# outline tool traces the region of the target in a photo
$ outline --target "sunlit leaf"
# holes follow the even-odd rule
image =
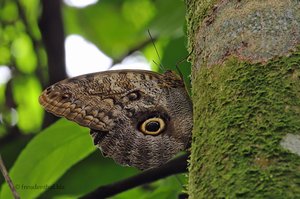
[[[13,79],[13,91],[14,99],[18,104],[17,108],[18,116],[18,126],[25,132],[32,132],[37,131],[40,127],[42,123],[43,110],[42,109],[38,102],[38,98],[41,92],[41,86],[38,80],[35,76],[30,76],[26,77],[18,76]]]
[[[4,84],[0,84],[0,104],[2,105],[3,104],[4,106],[5,98],[5,93],[6,85]],[[3,107],[0,106],[0,111]]]
[[[3,65],[9,63],[10,59],[11,58],[9,49],[5,46],[0,46],[0,56],[1,54],[0,59],[0,64]]]
[[[16,3],[12,1],[8,2],[7,2],[1,10],[0,15],[0,20],[6,21],[7,22],[11,22],[17,20],[18,16],[18,13]]]
[[[135,188],[114,196],[110,198],[115,199],[127,199],[138,198],[138,199],[142,198],[142,196],[149,194],[151,190],[143,189],[140,185],[140,187]]]
[[[124,3],[122,7],[122,12],[124,19],[125,19],[135,26],[136,26],[136,29],[140,30],[144,28],[146,23],[147,25],[153,17],[154,17],[156,13],[156,9],[152,1],[148,0],[126,0],[128,1],[124,1]]]
[[[40,0],[20,0],[20,4],[22,7],[23,11],[26,16],[26,18],[30,27],[26,27],[29,28],[30,28],[31,33],[34,38],[31,39],[35,39],[40,38],[40,34],[37,22],[37,20],[40,16]]]
[[[14,25],[7,25],[9,26],[5,26],[1,31],[2,31],[0,35],[1,41],[2,39],[1,44],[5,46],[5,44],[7,48],[11,48],[11,46],[9,46],[12,41],[16,38],[18,33],[17,34],[18,30],[17,31]],[[9,53],[11,53],[10,51]]]
[[[36,68],[37,64],[37,60],[33,47],[32,41],[29,36],[25,34],[20,34],[17,39],[15,39],[12,45],[12,52],[16,60],[17,66],[19,70],[25,73],[32,73]]]
[[[16,161],[9,173],[18,191],[22,198],[35,198],[46,190],[45,187],[50,186],[70,168],[70,167],[90,154],[95,150],[87,128],[80,127],[73,123],[62,119],[39,134],[26,146]],[[0,198],[4,198],[6,199],[13,198],[6,183],[1,188]],[[41,188],[34,188],[38,186]]]
[[[148,45],[147,46],[143,51],[144,55],[150,62],[151,69],[154,71],[161,71],[161,73],[163,69],[161,68],[160,64],[163,64],[161,59],[164,55],[164,50],[165,48],[168,44],[170,40],[169,38],[165,37],[161,38],[160,38],[154,42],[154,44],[152,43]],[[151,34],[151,30],[149,30]],[[156,47],[157,51],[155,49]],[[164,65],[163,67],[165,67]],[[167,66],[166,68],[168,68]]]

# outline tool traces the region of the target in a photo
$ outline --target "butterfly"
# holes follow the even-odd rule
[[[162,74],[154,72],[142,70],[115,70],[88,74],[63,80],[45,89],[39,97],[39,101],[45,110],[57,116],[66,118],[90,129],[90,133],[96,146],[101,150],[104,156],[110,157],[120,164],[136,167],[142,170],[160,166],[165,163],[173,157],[180,151],[188,149],[190,145],[192,126],[192,103],[184,85],[182,78],[172,71],[167,71]]]

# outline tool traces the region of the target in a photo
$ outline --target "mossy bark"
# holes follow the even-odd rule
[[[199,32],[203,31],[203,23],[207,19],[217,18],[219,13],[214,11],[217,3],[226,3],[230,1],[204,0],[187,0],[187,11],[189,47],[194,49],[194,54],[192,60],[193,68],[192,83],[194,110],[194,124],[192,150],[189,171],[189,180],[188,191],[191,199],[208,198],[300,198],[300,45],[299,32],[297,28],[290,31],[296,33],[296,38],[291,46],[280,48],[264,47],[260,50],[251,52],[254,48],[245,47],[247,51],[235,53],[234,45],[239,45],[233,42],[233,47],[229,46],[227,50],[231,52],[212,58],[214,53],[203,55],[203,48],[199,42]],[[232,0],[230,6],[239,6],[241,2]],[[284,45],[289,41],[289,37],[282,39],[279,44]],[[300,3],[299,1],[287,1],[294,3],[292,10]],[[267,52],[277,52],[273,56],[263,55]],[[259,3],[265,1],[243,1]],[[276,3],[276,0],[270,1],[268,3]],[[247,40],[251,45],[251,37]],[[253,42],[263,42],[263,36],[260,41]],[[275,15],[281,13],[274,11]],[[252,12],[256,12],[255,7]]]

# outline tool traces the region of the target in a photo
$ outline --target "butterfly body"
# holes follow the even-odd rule
[[[160,74],[148,71],[136,70],[121,70],[117,71],[109,71],[89,74],[77,77],[63,80],[51,86],[44,91],[38,100],[46,110],[58,116],[66,118],[91,129],[91,134],[95,145],[99,147],[104,155],[112,158],[117,162],[123,165],[133,166],[143,170],[161,165],[167,161],[180,151],[187,149],[190,143],[192,126],[192,104],[184,86],[183,80],[174,73],[170,71]]]

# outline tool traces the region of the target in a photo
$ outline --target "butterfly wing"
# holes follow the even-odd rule
[[[157,82],[156,80],[159,76],[159,74],[151,73],[128,71],[107,71],[109,72],[96,73],[84,75],[77,77],[63,80],[49,87],[43,92],[39,98],[40,104],[48,111],[58,116],[63,117],[76,122],[81,125],[94,129],[105,131],[110,129],[114,124],[112,118],[118,117],[118,115],[122,113],[120,111],[124,105],[124,96],[137,88],[140,89],[146,85],[141,85],[141,78],[148,82],[146,86],[156,86]]]
[[[119,163],[134,166],[143,169],[161,165],[164,162],[169,159],[177,152],[186,148],[191,135],[191,103],[185,90],[184,85],[180,77],[170,71],[160,74],[148,71],[128,70],[123,70],[119,71],[111,71],[89,74],[73,78],[63,80],[47,88],[41,95],[39,99],[40,104],[48,111],[58,116],[66,118],[91,129],[91,134],[94,140],[94,143],[100,147],[103,153],[114,159]],[[164,131],[164,135],[146,135],[140,132],[140,128],[141,122],[152,117],[164,119],[168,126]],[[187,118],[187,123],[181,119],[181,115],[185,118]],[[174,115],[171,121],[169,114]],[[184,111],[182,115],[180,110]],[[175,128],[178,123],[179,127]]]

